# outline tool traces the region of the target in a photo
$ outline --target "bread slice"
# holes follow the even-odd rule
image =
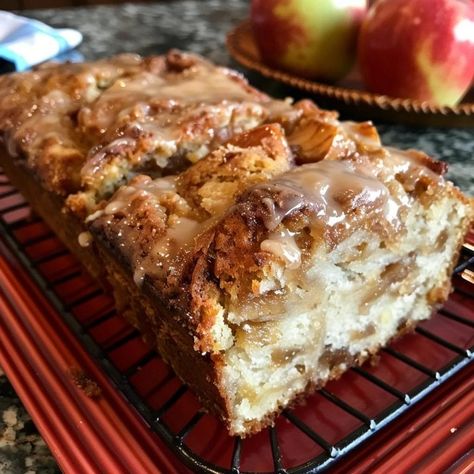
[[[371,123],[340,122],[334,112],[322,111],[309,101],[276,101],[247,86],[243,78],[192,55],[173,52],[166,56],[144,59],[129,55],[88,65],[49,66],[39,71],[0,79],[0,132],[12,158],[2,155],[1,164],[39,212],[96,275],[107,276],[119,308],[199,397],[204,405],[223,419],[232,435],[247,436],[272,423],[282,409],[372,355],[393,338],[425,319],[449,296],[451,272],[474,214],[473,202],[442,177],[447,167],[422,153],[384,148]]]
[[[450,276],[472,213],[470,202],[436,172],[440,167],[422,153],[380,149],[365,155],[350,153],[345,158],[295,165],[282,128],[275,124],[255,129],[234,140],[248,145],[226,144],[180,175],[153,180],[145,176],[136,177],[90,219],[92,233],[127,265],[137,286],[159,297],[166,312],[179,314],[192,335],[194,348],[213,365],[212,381],[218,389],[231,433],[242,436],[259,430],[296,397],[324,384],[353,364],[362,362],[402,330],[430,316],[435,307],[446,300],[450,290]],[[148,312],[150,326],[157,324],[155,311]],[[154,330],[160,347],[160,324]]]

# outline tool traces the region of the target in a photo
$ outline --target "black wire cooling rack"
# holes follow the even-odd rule
[[[144,395],[136,390],[133,380],[142,369],[160,357],[151,349],[142,350],[132,364],[125,365],[113,358],[115,353],[133,343],[142,344],[140,334],[123,320],[119,330],[99,337],[95,331],[118,317],[112,299],[84,273],[80,265],[41,220],[30,212],[29,206],[0,169],[0,229],[4,241],[87,349],[102,367],[116,386],[145,420],[151,429],[157,433],[185,465],[198,472],[217,473],[243,473],[243,446],[249,441],[233,438],[228,466],[217,465],[201,454],[195,453],[186,442],[206,414],[197,406],[186,424],[175,431],[166,420],[167,415],[190,390],[179,382],[165,399],[161,400],[158,406],[149,403],[150,396],[158,387],[177,379],[169,370],[159,383]],[[440,368],[435,369],[417,361],[415,357],[391,346],[384,349],[382,357],[390,357],[423,376],[420,383],[408,388],[401,388],[377,375],[364,366],[352,368],[349,372],[393,398],[393,402],[375,414],[367,414],[328,387],[319,391],[318,396],[359,422],[358,426],[336,440],[329,440],[317,429],[294,411],[287,410],[280,416],[321,449],[316,455],[297,465],[288,465],[284,455],[278,425],[267,430],[267,440],[274,471],[281,473],[297,473],[318,472],[330,466],[392,421],[473,360],[473,347],[464,347],[455,343],[423,326],[419,326],[412,337],[427,340],[452,354],[449,362]],[[466,244],[462,250],[460,262],[453,274],[455,292],[469,308],[474,300],[474,253],[472,245]],[[474,332],[474,322],[456,311],[441,309],[435,317],[456,323],[465,331]],[[68,296],[62,288],[73,281],[75,292]],[[88,306],[86,319],[80,316],[80,308]],[[48,271],[51,266],[57,269],[54,275]]]

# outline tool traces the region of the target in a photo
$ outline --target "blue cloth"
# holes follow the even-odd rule
[[[74,48],[82,42],[82,36],[79,31],[71,29],[56,29],[49,26],[36,20],[23,17],[4,11],[0,11],[0,57],[2,68],[11,70],[22,71],[47,60],[53,58]]]

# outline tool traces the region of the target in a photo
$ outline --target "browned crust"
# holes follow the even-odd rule
[[[73,215],[63,209],[64,203],[62,198],[56,194],[45,189],[37,180],[34,174],[24,166],[22,162],[15,163],[5,150],[3,146],[0,146],[0,165],[11,181],[14,186],[19,189],[30,204],[33,209],[48,225],[61,240],[81,262],[85,266],[89,273],[100,281],[103,274],[103,268],[97,257],[94,246],[86,248],[79,246],[78,237],[81,232],[85,231],[85,228],[81,221]]]
[[[114,290],[114,296],[122,302],[121,312],[127,320],[141,332],[148,343],[157,350],[165,362],[169,364],[180,379],[192,389],[205,407],[222,418],[227,419],[225,404],[216,386],[218,375],[209,354],[204,355],[194,349],[194,335],[187,331],[173,312],[158,303],[156,299],[145,290],[141,292],[125,267],[118,262],[116,257],[110,250],[98,244],[100,258],[108,272],[107,277]]]

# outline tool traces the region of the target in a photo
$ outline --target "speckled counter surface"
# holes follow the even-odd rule
[[[0,368],[0,474],[18,474],[22,473],[31,474],[54,474],[60,472],[53,457],[44,441],[38,433],[30,417]]]
[[[135,52],[146,55],[160,53],[174,47],[197,52],[218,63],[236,67],[225,50],[225,34],[235,24],[247,17],[249,0],[177,0],[147,4],[125,4],[118,6],[106,6],[28,11],[22,13],[58,27],[65,26],[79,29],[84,35],[84,41],[78,51],[88,60],[123,52]],[[42,441],[37,435],[31,422],[4,376],[0,375],[0,410],[2,414],[0,421],[0,473],[39,472],[44,473],[55,472],[54,463]],[[449,177],[466,192],[474,195],[474,129],[418,129],[402,126],[378,124],[384,143],[403,148],[418,148],[433,156],[448,161],[450,168]],[[275,91],[274,87],[268,84],[269,90]]]

